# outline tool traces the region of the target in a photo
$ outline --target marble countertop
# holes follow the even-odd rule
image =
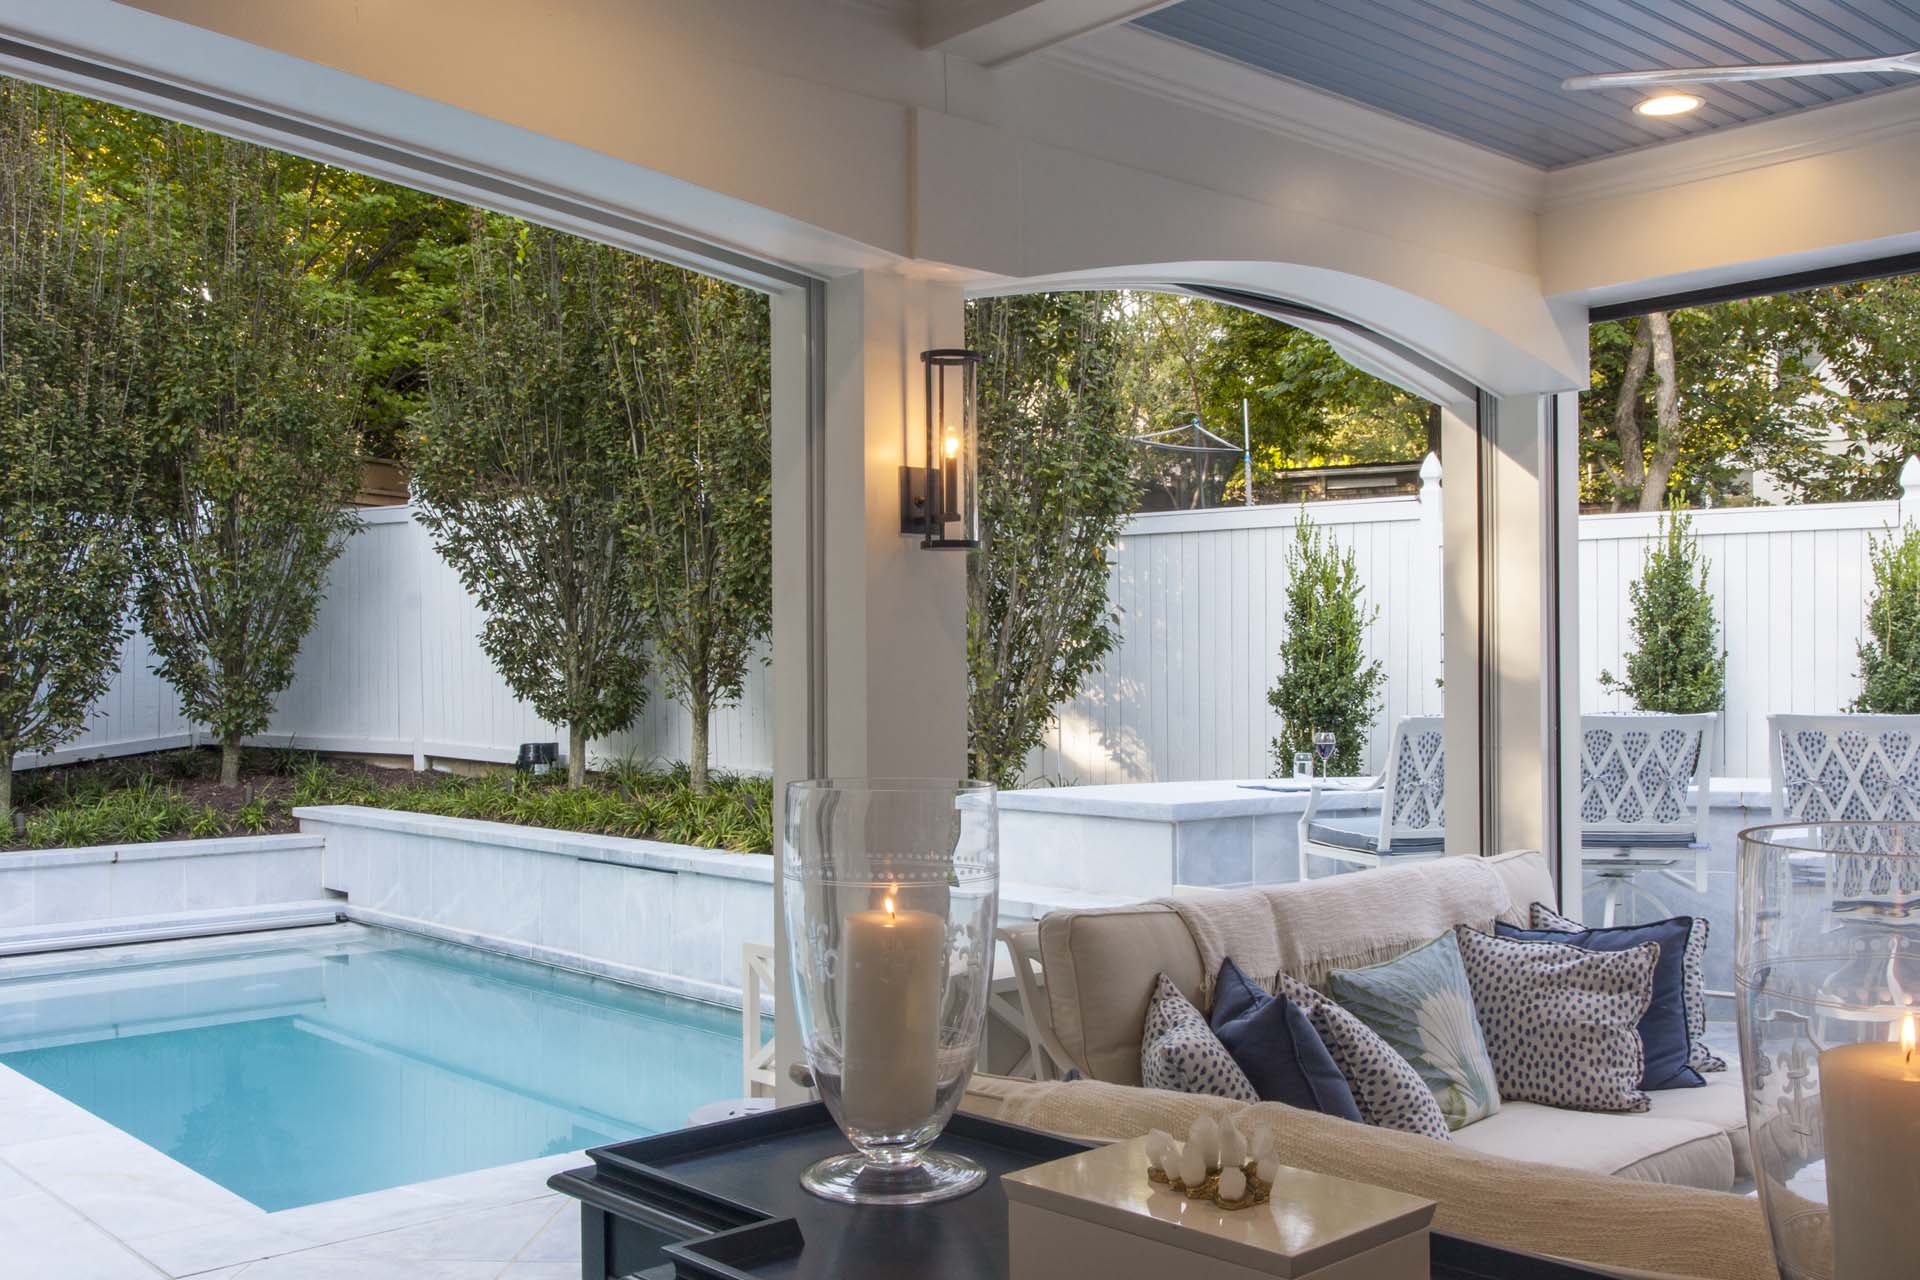
[[[1167,822],[1186,822],[1217,818],[1299,814],[1305,809],[1311,787],[1285,778],[1121,784],[1026,789],[1000,792],[998,799],[1001,812],[1029,812]],[[1335,778],[1323,783],[1322,808],[1329,811],[1377,810],[1382,792],[1371,778]]]

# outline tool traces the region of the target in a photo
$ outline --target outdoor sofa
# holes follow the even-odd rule
[[[1709,1075],[1707,1087],[1654,1092],[1646,1113],[1596,1113],[1507,1101],[1490,1117],[1455,1131],[1447,1143],[1268,1102],[1251,1103],[1140,1088],[1140,1046],[1148,995],[1163,972],[1203,1011],[1211,1000],[1209,974],[1221,954],[1251,949],[1301,980],[1319,986],[1332,970],[1382,963],[1459,924],[1490,930],[1497,919],[1524,927],[1532,902],[1553,902],[1545,857],[1530,850],[1485,858],[1453,858],[1283,886],[1202,893],[1114,908],[1054,912],[1039,922],[1037,947],[1045,982],[1032,1009],[1050,1051],[1085,1078],[1063,1083],[976,1078],[967,1107],[1047,1130],[1096,1139],[1135,1137],[1156,1126],[1181,1135],[1198,1115],[1233,1115],[1241,1128],[1270,1127],[1286,1162],[1427,1196],[1441,1203],[1436,1227],[1513,1248],[1580,1260],[1624,1275],[1667,1274],[1747,1280],[1775,1276],[1756,1200],[1727,1193],[1748,1171],[1744,1109],[1737,1068]]]

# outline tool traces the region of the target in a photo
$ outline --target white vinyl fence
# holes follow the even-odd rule
[[[360,512],[361,527],[333,567],[314,628],[302,645],[295,682],[281,697],[274,721],[257,743],[320,750],[488,762],[511,761],[521,741],[565,741],[565,736],[513,696],[477,642],[484,616],[406,507]],[[97,705],[85,732],[51,757],[55,760],[146,751],[195,741],[170,687],[153,674],[146,638],[135,632],[113,686]],[[755,661],[741,705],[716,712],[711,740],[713,762],[722,769],[771,772],[772,706],[769,669]],[[639,721],[627,732],[590,744],[589,758],[685,759],[689,737],[688,716],[656,688]]]
[[[1112,554],[1112,600],[1121,613],[1119,643],[1079,697],[1067,704],[1029,765],[1029,776],[1079,784],[1261,777],[1271,772],[1269,744],[1279,725],[1265,698],[1276,679],[1285,612],[1286,562],[1300,508],[1258,507],[1140,515],[1129,523]],[[482,615],[405,507],[369,511],[332,572],[325,602],[264,744],[453,760],[506,761],[520,742],[565,738],[512,696],[477,643]],[[1907,519],[1920,520],[1920,465],[1913,465],[1905,501],[1709,510],[1693,513],[1728,653],[1728,699],[1715,773],[1726,778],[1766,775],[1765,717],[1770,713],[1843,711],[1858,690],[1857,652],[1870,587],[1869,538]],[[1438,468],[1427,468],[1420,496],[1313,504],[1307,511],[1339,544],[1352,548],[1377,616],[1366,642],[1387,673],[1384,711],[1368,746],[1368,768],[1379,769],[1389,726],[1398,716],[1441,712],[1441,572]],[[1581,516],[1577,581],[1582,708],[1607,711],[1624,705],[1599,685],[1601,670],[1619,671],[1630,617],[1629,590],[1656,529],[1656,516],[1625,514]],[[144,637],[133,636],[115,684],[101,700],[84,735],[51,758],[65,759],[148,750],[193,741],[170,689],[152,673]],[[755,662],[742,704],[716,714],[712,743],[716,766],[758,773],[771,769],[772,701],[770,670]],[[633,729],[590,747],[591,756],[685,759],[688,717],[658,691]]]

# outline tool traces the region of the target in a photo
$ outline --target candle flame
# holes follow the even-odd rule
[[[894,898],[890,895],[884,897],[884,908],[890,919],[894,918],[895,914],[895,905]]]
[[[1910,1013],[1905,1016],[1902,1027],[1900,1040],[1906,1062],[1911,1063],[1916,1047],[1916,1024],[1914,1014]]]

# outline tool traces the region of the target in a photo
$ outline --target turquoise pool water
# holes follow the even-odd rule
[[[736,1013],[542,966],[384,930],[341,926],[229,940],[145,964],[132,952],[94,954],[70,967],[0,979],[0,1061],[269,1211],[485,1168],[681,1126],[694,1106],[739,1093],[740,1031]]]

